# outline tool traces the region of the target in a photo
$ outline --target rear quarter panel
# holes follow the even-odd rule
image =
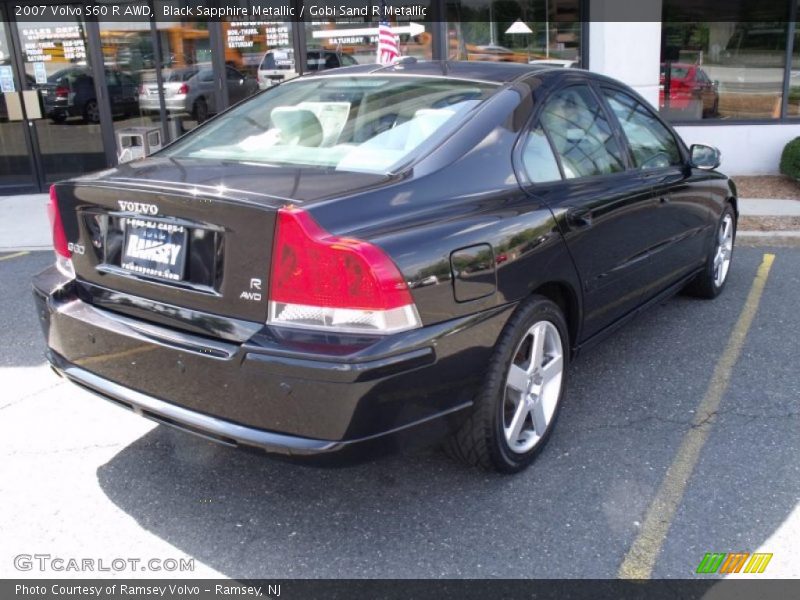
[[[308,208],[321,225],[333,233],[367,239],[383,248],[400,268],[410,287],[424,326],[523,300],[545,282],[561,282],[577,291],[580,287],[553,214],[544,203],[527,195],[520,187],[512,165],[514,144],[526,123],[531,110],[530,92],[525,85],[500,92],[470,123],[393,184],[375,192],[317,204]],[[457,301],[454,286],[456,275],[471,276],[455,272],[451,259],[453,252],[485,244],[491,246],[491,256],[481,256],[475,275],[489,281],[493,273],[497,285],[494,292],[466,301]]]

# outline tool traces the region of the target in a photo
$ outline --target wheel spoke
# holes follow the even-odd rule
[[[512,421],[508,428],[506,430],[506,437],[510,444],[515,444],[518,440],[523,426],[528,414],[528,407],[525,398],[521,398],[517,405]]]
[[[531,412],[534,428],[537,436],[542,436],[546,430],[547,424],[547,417],[545,413],[544,406],[542,398],[538,398],[534,405]]]
[[[724,244],[727,239],[728,239],[730,231],[731,223],[728,219],[724,219],[719,236],[719,240],[720,244]]]
[[[518,365],[512,364],[510,368],[507,380],[507,384],[508,386],[524,395],[527,391],[528,383],[528,375],[526,371]]]
[[[718,269],[721,264],[723,260],[723,255],[722,248],[718,247],[716,251],[713,263],[716,271],[716,269]]]
[[[543,387],[562,374],[563,364],[563,360],[562,356],[557,356],[551,358],[542,369],[542,376],[543,380],[542,385]]]
[[[544,361],[544,349],[546,333],[546,328],[543,323],[539,325],[534,332],[534,338],[532,348],[532,353],[531,362],[529,368],[529,372],[541,367]]]

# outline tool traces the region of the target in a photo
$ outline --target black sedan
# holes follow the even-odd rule
[[[47,83],[40,86],[47,116],[59,124],[70,117],[80,116],[87,123],[100,123],[100,113],[95,91],[94,79],[86,67],[71,67],[58,71],[49,77]],[[105,73],[107,89],[111,102],[112,114],[126,116],[138,112],[138,87],[136,81],[129,75],[116,70],[106,69]]]
[[[54,185],[50,197],[57,264],[34,279],[35,297],[53,368],[71,381],[143,416],[226,444],[306,457],[351,457],[443,438],[451,455],[486,468],[513,473],[529,464],[550,435],[565,393],[569,362],[582,350],[643,309],[682,289],[707,299],[721,293],[729,271],[737,219],[737,197],[732,181],[718,172],[719,153],[710,146],[687,146],[639,95],[619,82],[583,71],[510,64],[403,61],[391,67],[356,66],[299,78],[264,92],[209,121],[148,159]]]

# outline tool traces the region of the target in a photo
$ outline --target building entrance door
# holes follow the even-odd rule
[[[36,174],[30,134],[24,108],[20,78],[14,60],[11,31],[5,13],[5,6],[0,5],[0,194],[38,191],[38,178]]]
[[[12,40],[16,44],[18,68],[20,72],[23,95],[31,98],[31,102],[26,103],[26,115],[35,153],[39,187],[43,192],[47,186],[55,181],[104,168],[108,165],[101,132],[100,118],[102,98],[98,98],[90,58],[85,24],[77,19],[70,22],[53,23],[17,21],[12,24]]]

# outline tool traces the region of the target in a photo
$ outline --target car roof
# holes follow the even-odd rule
[[[500,63],[473,61],[407,61],[390,65],[364,64],[317,72],[312,76],[317,77],[333,76],[346,74],[371,75],[394,74],[413,75],[482,81],[501,84],[513,82],[530,75],[547,71],[559,72],[564,69],[545,65],[533,65],[518,63]]]

